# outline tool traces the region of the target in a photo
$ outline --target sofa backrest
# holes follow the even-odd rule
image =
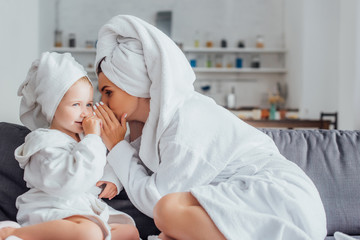
[[[268,129],[262,129],[262,131],[269,135],[274,141],[283,155],[288,159],[300,166],[313,181],[319,192],[324,205],[327,217],[327,221],[328,235],[332,235],[336,231],[340,231],[352,235],[360,235],[360,131],[320,130],[290,130]]]
[[[16,221],[16,216],[17,210],[15,205],[15,201],[17,196],[27,191],[26,185],[23,179],[23,170],[19,167],[19,163],[15,160],[14,155],[14,150],[24,142],[24,138],[30,131],[26,127],[10,123],[0,122],[0,191],[0,220],[11,220]]]

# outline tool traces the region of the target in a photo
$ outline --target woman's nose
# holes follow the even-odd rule
[[[106,97],[105,97],[102,95],[100,100],[106,105],[107,105],[107,102]]]

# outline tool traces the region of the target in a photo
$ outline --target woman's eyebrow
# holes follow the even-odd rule
[[[100,92],[105,91],[103,90],[109,86],[103,86],[100,91]]]

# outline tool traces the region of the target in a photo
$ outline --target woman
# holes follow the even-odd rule
[[[318,192],[313,183],[300,168],[282,156],[271,139],[267,135],[248,125],[209,98],[194,91],[193,84],[195,76],[185,57],[179,48],[166,36],[153,26],[135,17],[119,15],[115,17],[102,27],[99,32],[96,66],[99,79],[99,89],[102,95],[102,102],[94,111],[103,121],[102,139],[109,150],[108,160],[122,183],[131,201],[141,211],[154,219],[157,226],[162,232],[161,239],[240,239],[324,239],[326,232],[326,221],[325,212]],[[130,123],[130,139],[124,140],[126,121]]]

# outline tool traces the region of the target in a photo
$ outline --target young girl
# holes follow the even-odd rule
[[[68,53],[62,54],[46,52],[42,54],[41,58],[33,62],[25,82],[20,86],[18,94],[22,97],[20,112],[20,118],[24,125],[33,130],[26,138],[24,144],[15,149],[15,156],[24,172],[24,178],[30,190],[17,198],[16,205],[18,209],[17,219],[22,227],[18,228],[11,226],[0,229],[0,240],[18,237],[25,240],[30,239],[40,240],[45,239],[59,240],[80,239],[88,240],[117,239],[139,239],[139,235],[131,217],[126,214],[113,209],[101,200],[102,197],[113,198],[122,187],[114,174],[113,170],[106,164],[106,149],[100,137],[101,131],[101,120],[94,116],[92,111],[93,99],[93,87],[82,66]],[[104,187],[102,193],[100,187]]]

